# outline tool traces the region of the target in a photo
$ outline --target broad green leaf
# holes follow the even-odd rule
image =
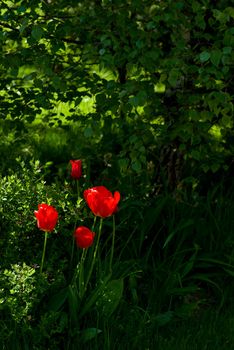
[[[119,279],[117,280],[113,280],[108,283],[99,296],[98,300],[97,300],[96,304],[99,311],[104,317],[110,317],[117,307],[122,297],[123,291],[123,279]]]
[[[105,54],[106,50],[103,48],[104,49],[100,49],[99,52],[99,53],[101,56]]]
[[[66,300],[68,296],[68,288],[66,287],[62,289],[49,300],[48,305],[48,309],[50,310],[57,311],[62,307]]]
[[[84,131],[84,136],[87,138],[89,138],[93,136],[93,130],[91,126],[87,126]]]
[[[177,288],[170,289],[169,292],[170,295],[185,295],[197,292],[199,289],[200,288],[195,285],[192,285],[192,286]]]
[[[225,272],[232,277],[234,277],[234,270],[224,269]]]
[[[215,163],[211,165],[211,169],[213,173],[215,173],[219,170],[221,165],[219,163]]]
[[[137,173],[141,171],[142,167],[141,166],[141,162],[137,160],[134,160],[131,165],[132,169],[137,172]]]
[[[209,60],[210,58],[210,53],[206,51],[202,51],[204,52],[200,53],[199,57],[201,62],[203,63]]]
[[[171,311],[167,311],[167,312],[159,314],[156,315],[155,319],[156,323],[160,326],[163,326],[170,322],[172,320],[174,313]]]
[[[181,274],[181,276],[182,278],[186,276],[193,268],[195,259],[191,259],[191,260],[187,262],[183,271]]]
[[[192,158],[197,160],[201,160],[202,155],[200,151],[196,150],[192,150],[191,153]]]
[[[129,163],[129,159],[125,158],[122,158],[118,160],[118,162],[121,172],[125,172],[127,170]]]
[[[94,289],[90,296],[82,307],[79,313],[79,318],[82,318],[85,314],[91,310],[94,304],[105,289],[108,282],[110,278],[110,275],[107,275],[104,280],[100,281],[99,285]]]
[[[229,14],[228,14],[223,11],[219,11],[221,10],[214,9],[213,12],[214,17],[220,22],[224,24],[225,23],[229,20]]]
[[[181,231],[186,228],[194,224],[194,220],[190,219],[186,220],[188,221],[183,222],[180,224],[178,224],[176,229],[170,233],[165,242],[163,246],[164,249],[168,244],[178,231]]]
[[[233,126],[233,117],[231,116],[224,115],[221,120],[222,125],[226,127],[227,128],[232,128]]]
[[[176,69],[172,69],[169,74],[168,81],[172,87],[176,87],[179,76],[179,71]]]
[[[195,21],[197,25],[197,26],[204,30],[205,30],[206,26],[206,21],[205,23],[204,16],[199,14],[195,17]]]
[[[136,107],[139,106],[143,106],[145,104],[147,97],[147,95],[145,91],[140,91],[136,96],[132,97],[129,98],[129,102],[132,106]]]
[[[97,328],[87,328],[80,332],[79,336],[80,340],[83,343],[87,343],[85,342],[89,341],[94,338],[103,331]]]
[[[227,7],[225,10],[225,11],[228,15],[234,19],[234,7]]]
[[[165,84],[158,82],[154,87],[154,91],[158,93],[164,93],[166,88]]]
[[[224,47],[223,50],[223,54],[230,54],[232,51],[232,47]]]
[[[72,285],[69,285],[68,288],[68,298],[69,308],[69,312],[73,325],[76,326],[78,325],[79,307],[80,304],[78,303],[80,302],[79,295],[76,284]]]
[[[19,29],[20,34],[22,34],[24,32],[28,25],[28,20],[29,19],[25,18],[22,23]]]
[[[31,34],[34,39],[38,41],[39,40],[42,38],[44,32],[42,28],[43,27],[41,27],[38,25],[34,26],[33,26]]]
[[[216,66],[218,66],[221,60],[222,54],[223,53],[219,50],[215,50],[211,52],[210,60],[212,63],[213,64]]]

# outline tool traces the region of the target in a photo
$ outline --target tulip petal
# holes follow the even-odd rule
[[[94,187],[84,191],[84,197],[89,207],[90,208],[94,215],[99,216],[103,218],[110,216],[117,211],[117,204],[119,203],[120,199],[120,193],[116,191],[113,196],[111,192],[106,188],[103,186],[98,186]]]

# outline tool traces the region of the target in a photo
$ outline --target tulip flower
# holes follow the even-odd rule
[[[45,231],[44,244],[40,269],[41,274],[42,273],[44,262],[46,248],[48,233],[49,232],[53,231],[56,225],[58,218],[58,213],[56,209],[54,207],[44,203],[38,205],[38,211],[34,211],[34,214],[37,220],[37,224],[39,229]]]
[[[71,168],[71,177],[77,180],[82,176],[82,160],[70,160]]]
[[[84,226],[80,226],[75,230],[74,235],[77,245],[80,248],[87,248],[89,247],[93,244],[95,233],[91,231],[91,230]]]
[[[117,206],[120,200],[120,193],[116,191],[113,196],[112,194],[106,187],[102,186],[98,186],[85,190],[84,193],[84,197],[89,207],[95,216],[100,216],[98,217],[104,218],[108,217],[114,214],[117,210]]]
[[[38,228],[44,231],[49,232],[53,231],[56,225],[58,218],[58,213],[56,209],[54,207],[44,203],[38,205],[38,211],[34,211],[34,214],[37,220],[37,222]]]

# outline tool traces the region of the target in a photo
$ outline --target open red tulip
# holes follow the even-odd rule
[[[70,160],[71,168],[71,177],[77,180],[82,176],[82,160]]]
[[[54,207],[44,203],[38,205],[38,211],[34,211],[34,214],[37,220],[37,224],[39,229],[49,232],[54,230],[55,227],[58,219],[58,213],[56,209]]]
[[[76,238],[76,243],[79,248],[86,248],[90,247],[93,243],[95,233],[91,231],[91,230],[84,226],[80,226],[75,230],[74,234],[75,240]]]
[[[98,186],[91,188],[84,191],[84,197],[89,207],[93,213],[94,215],[99,216],[103,218],[108,217],[115,213],[117,210],[117,206],[120,200],[120,194],[118,191],[114,192],[114,196],[106,187],[102,186]]]

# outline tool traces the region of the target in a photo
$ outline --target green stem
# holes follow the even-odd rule
[[[72,267],[72,265],[74,254],[75,241],[75,237],[73,236],[72,246],[71,255],[70,263],[70,267]],[[77,203],[79,203],[80,195],[80,191],[79,182],[80,181],[76,180],[77,188]],[[74,231],[75,231],[77,223],[77,219],[74,226]]]
[[[93,232],[95,227],[97,217],[95,216],[94,215],[94,219],[91,231]]]
[[[109,273],[112,274],[112,268],[113,256],[114,252],[115,238],[115,217],[113,214],[113,224],[112,239],[111,252],[110,256],[109,269]]]
[[[46,230],[45,233],[44,244],[42,257],[40,269],[40,273],[42,273],[44,262],[46,248],[48,233]]]
[[[70,266],[72,266],[73,259],[74,253],[75,239],[74,235],[73,237],[72,246],[71,257],[70,262]]]
[[[92,260],[90,262],[90,259],[92,259],[93,253],[95,245],[93,244],[89,249],[89,264],[87,265],[91,265],[92,264]],[[93,224],[91,230],[93,233],[95,228],[96,222],[97,217],[95,215],[94,218]]]
[[[100,218],[100,221],[98,235],[95,248],[90,269],[88,275],[85,285],[84,289],[84,293],[83,294],[85,293],[90,279],[92,274],[96,259],[99,243],[102,229],[103,219],[104,218]]]
[[[81,299],[82,299],[84,292],[84,264],[86,257],[87,253],[87,249],[83,249],[81,258],[79,272],[78,270],[79,276],[79,295]]]
[[[80,189],[79,182],[80,181],[76,180],[77,188],[77,193],[78,201],[79,203],[80,195]]]

